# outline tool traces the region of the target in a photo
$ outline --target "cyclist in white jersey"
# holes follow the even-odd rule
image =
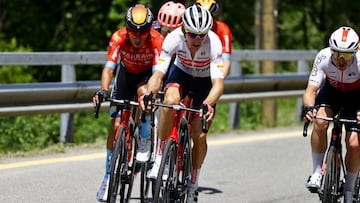
[[[171,71],[165,83],[165,88],[164,103],[171,104],[179,104],[182,98],[186,96],[190,90],[193,94],[193,108],[200,108],[201,104],[206,104],[208,108],[207,118],[209,127],[214,116],[214,111],[216,103],[222,94],[224,85],[223,62],[221,58],[222,50],[221,42],[217,35],[210,30],[213,22],[210,12],[200,6],[195,4],[187,8],[183,16],[183,26],[176,29],[167,35],[163,43],[161,53],[155,70],[148,82],[148,92],[157,93],[160,88],[162,80],[168,69]],[[192,164],[193,168],[188,193],[188,202],[197,202],[197,191],[200,168],[205,158],[207,150],[206,133],[202,133],[201,120],[198,114],[192,123],[192,134],[193,144]],[[173,122],[173,114],[171,109],[163,108],[160,113],[159,132],[159,136],[161,140],[166,140]],[[151,174],[157,175],[161,159],[161,153],[157,153]],[[168,68],[173,54],[177,54],[175,60],[171,67]]]
[[[358,46],[359,38],[356,32],[352,28],[343,26],[332,33],[329,40],[329,47],[321,50],[317,55],[314,61],[313,68],[308,81],[308,85],[303,96],[304,104],[304,111],[305,119],[309,121],[313,121],[313,116],[316,115],[331,117],[337,113],[341,107],[343,117],[355,119],[360,108],[360,54],[358,51]],[[352,202],[352,198],[354,186],[360,166],[360,149],[359,130],[358,125],[345,125],[346,131],[346,142],[347,152],[345,158],[345,163],[347,171],[346,181],[344,187],[344,196],[345,202]],[[313,173],[306,184],[306,187],[312,192],[316,192],[320,186],[321,178],[321,170],[324,157],[327,146],[327,130],[329,126],[328,122],[321,120],[315,120],[314,128],[311,137],[311,142],[313,166]],[[321,107],[317,110],[313,109],[314,105],[325,104],[330,107]]]

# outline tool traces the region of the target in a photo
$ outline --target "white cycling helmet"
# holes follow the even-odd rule
[[[336,51],[345,52],[357,52],[359,44],[359,37],[355,30],[350,27],[342,26],[332,33],[329,39],[329,46],[330,46],[332,50]]]
[[[213,22],[213,20],[211,14],[208,10],[197,4],[194,4],[186,9],[184,14],[182,18],[183,18],[183,24],[185,29],[191,31],[189,32],[198,33],[206,33],[211,29]]]

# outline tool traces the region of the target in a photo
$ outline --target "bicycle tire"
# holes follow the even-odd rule
[[[192,153],[191,141],[189,133],[188,123],[186,119],[182,119],[180,123],[179,132],[180,142],[179,140],[180,145],[178,150],[181,157],[179,161],[178,159],[179,164],[179,168],[178,170],[180,171],[179,176],[178,190],[180,201],[181,202],[185,202],[185,201],[187,197],[187,186],[190,181],[191,176],[192,162],[192,157],[191,153]]]
[[[141,163],[140,176],[140,199],[141,203],[143,203],[148,202],[149,196],[149,192],[151,181],[148,177],[147,179],[147,172],[149,168],[149,162],[143,162],[145,163]]]
[[[130,143],[126,142],[126,137],[128,132],[125,127],[121,127],[118,131],[115,147],[112,154],[111,159],[111,167],[110,174],[109,189],[107,201],[109,203],[115,203],[118,198],[121,203],[126,202],[130,199],[133,182],[135,169],[134,164],[134,153],[128,151],[127,146],[129,144],[133,145],[133,139],[132,137]],[[131,146],[132,150],[135,147]],[[130,160],[133,160],[131,165]]]
[[[111,164],[110,175],[109,188],[107,202],[110,203],[114,203],[118,197],[118,193],[120,193],[121,185],[120,186],[121,178],[121,171],[120,173],[122,162],[123,164],[124,150],[125,136],[121,135],[124,133],[125,129],[121,128],[118,132],[116,143],[111,156]]]
[[[341,174],[340,168],[339,153],[335,148],[334,146],[330,146],[330,147],[327,153],[326,160],[325,165],[326,163],[326,169],[324,177],[323,185],[323,189],[322,202],[325,203],[338,203],[340,196],[339,188],[340,180],[340,172]]]
[[[177,180],[177,173],[175,170],[177,167],[177,145],[174,139],[170,139],[166,142],[165,146],[160,166],[155,184],[154,194],[153,198],[153,202],[159,202],[163,203],[174,202],[175,196],[174,192],[177,187],[176,188]],[[169,166],[169,172],[168,176],[166,180],[163,180],[163,175],[165,170],[165,166],[168,162]]]

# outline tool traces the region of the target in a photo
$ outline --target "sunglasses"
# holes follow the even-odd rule
[[[188,37],[195,39],[202,39],[206,37],[207,35],[207,33],[194,33],[188,30],[185,30],[185,34],[186,33]]]
[[[346,52],[332,51],[332,56],[335,60],[339,60],[341,57],[346,61],[350,60],[353,57],[354,53],[352,52]]]
[[[143,38],[147,37],[149,33],[148,31],[142,32],[137,32],[129,30],[128,31],[129,36],[134,37],[132,38],[138,37]]]

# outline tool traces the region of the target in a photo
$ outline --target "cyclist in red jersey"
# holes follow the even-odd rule
[[[219,20],[218,21],[218,16],[220,9],[220,5],[214,0],[197,0],[196,3],[197,3],[208,10],[209,10],[214,20],[213,26],[212,26],[211,30],[215,32],[217,34],[221,41],[222,45],[222,56],[224,67],[224,75],[225,77],[229,74],[230,70],[231,63],[232,45],[232,35],[230,27],[224,22]]]
[[[131,99],[135,96],[141,97],[147,88],[146,85],[148,79],[152,73],[152,69],[157,65],[157,59],[160,54],[163,38],[156,30],[152,29],[153,15],[148,7],[138,4],[129,9],[125,17],[126,27],[117,30],[112,36],[110,40],[107,56],[107,61],[101,75],[101,89],[94,94],[93,101],[94,106],[99,102],[103,102],[106,97],[110,96],[116,99]],[[109,182],[110,159],[112,151],[112,144],[114,140],[114,134],[117,127],[120,123],[120,117],[121,107],[114,104],[110,104],[110,115],[112,118],[112,125],[108,136],[107,143],[106,170],[105,176],[97,195],[97,201],[106,201]],[[140,134],[138,144],[138,152],[136,155],[137,161],[146,161],[149,157],[150,138],[149,123],[150,119],[148,117],[145,124],[141,123]],[[109,87],[115,72],[115,78],[113,88],[109,96]]]

